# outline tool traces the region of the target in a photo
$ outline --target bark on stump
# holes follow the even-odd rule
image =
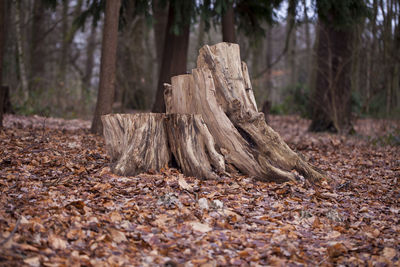
[[[150,138],[150,142],[144,144],[142,134],[138,129],[155,127],[152,120],[146,122],[145,120],[156,116],[155,114],[138,116],[142,119],[139,124],[134,117],[129,117],[132,122],[123,124],[119,122],[128,115],[108,115],[103,118],[104,132],[111,156],[116,164],[114,169],[118,171],[123,170],[127,173],[132,174],[146,168],[135,168],[132,164],[137,164],[141,162],[143,166],[152,166],[150,157],[140,161],[137,153],[130,155],[134,149],[139,147],[143,153],[153,153],[164,147],[163,165],[167,159],[168,147],[171,151],[184,174],[204,178],[216,178],[218,174],[240,172],[260,180],[281,182],[296,179],[295,170],[311,181],[317,181],[323,177],[319,172],[297,155],[265,121],[263,113],[258,112],[252,89],[246,64],[240,60],[239,45],[227,43],[220,43],[213,46],[207,45],[200,49],[200,54],[197,61],[197,68],[192,70],[192,74],[181,75],[172,77],[171,84],[165,84],[165,101],[167,114],[159,116],[157,129],[167,129],[163,131],[146,130],[146,138]],[[123,146],[115,140],[122,139],[126,140]],[[158,165],[154,169],[160,168],[164,166]],[[126,163],[131,163],[127,168]],[[129,160],[131,156],[135,160]]]
[[[184,174],[201,178],[212,179],[218,178],[218,174],[225,173],[225,165],[223,156],[216,151],[214,141],[200,114],[168,114],[166,121],[169,142],[172,153]]]
[[[106,143],[106,148],[111,160],[111,170],[118,175],[134,175],[152,170],[157,171],[168,165],[171,159],[171,155],[168,145],[167,133],[165,127],[166,114],[145,113],[140,114],[111,114],[102,116],[103,130]]]

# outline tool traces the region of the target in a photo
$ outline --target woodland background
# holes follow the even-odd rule
[[[337,266],[400,266],[400,261],[400,104],[399,74],[400,60],[400,2],[396,0],[286,0],[168,0],[12,0],[0,2],[0,104],[0,170],[0,266],[250,266]],[[304,179],[279,184],[261,182],[239,174],[212,180],[204,180],[184,176],[176,168],[166,167],[156,174],[152,171],[134,176],[120,176],[112,174],[103,137],[90,131],[90,118],[101,115],[106,102],[112,112],[162,111],[162,86],[171,76],[189,71],[194,67],[199,47],[223,41],[239,42],[242,60],[247,62],[259,109],[268,113],[268,124],[279,133],[287,144],[332,180],[313,185]],[[115,89],[108,85],[106,92],[112,96],[98,103],[96,96],[102,82],[113,76],[100,74],[101,60],[116,51]],[[116,39],[102,37],[107,15],[114,22]],[[101,48],[104,40],[119,44],[114,51]],[[349,135],[315,132],[309,130],[356,134]],[[100,106],[100,112],[95,112],[95,105]],[[113,6],[114,13],[106,11]]]
[[[313,113],[321,113],[316,107],[320,101],[314,92],[321,92],[324,88],[339,87],[343,90],[332,94],[348,94],[351,108],[347,113],[353,118],[367,116],[391,118],[398,118],[400,113],[399,65],[400,45],[400,2],[395,0],[343,1],[274,0],[270,1],[209,1],[192,1],[134,0],[122,2],[120,10],[117,56],[116,86],[112,108],[114,112],[130,112],[134,110],[156,110],[159,105],[155,101],[159,84],[165,33],[180,36],[188,29],[188,40],[175,44],[181,52],[181,62],[172,60],[171,69],[180,64],[180,68],[189,71],[194,68],[199,48],[205,44],[214,44],[223,40],[223,28],[234,32],[229,33],[240,46],[242,60],[247,62],[258,105],[274,114],[297,114],[315,120]],[[105,0],[16,0],[2,2],[4,29],[2,71],[2,81],[5,97],[5,111],[28,115],[32,114],[68,118],[92,118],[98,89]],[[335,57],[335,44],[344,45],[347,54],[337,55],[346,59],[341,71],[335,72],[333,65],[327,73],[324,65],[330,57]],[[324,53],[318,50],[318,40],[334,44]],[[175,10],[173,24],[167,26],[168,8]],[[325,84],[318,79],[318,74],[325,75]],[[233,6],[233,18],[229,12]],[[334,114],[333,108],[326,113]],[[184,48],[188,43],[187,54]],[[348,109],[338,106],[339,110]]]

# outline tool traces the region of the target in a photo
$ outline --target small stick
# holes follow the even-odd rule
[[[12,237],[15,233],[20,223],[21,219],[21,217],[19,217],[14,228],[7,238],[6,238],[2,241],[0,242],[0,246],[2,246],[8,242]]]

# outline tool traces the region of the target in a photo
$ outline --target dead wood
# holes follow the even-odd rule
[[[225,165],[223,156],[216,151],[215,148],[214,140],[202,118],[200,114],[168,114],[166,121],[167,131],[171,150],[180,168],[186,175],[200,178],[215,179],[221,174],[225,172]]]
[[[152,170],[157,171],[166,166],[170,161],[170,151],[168,147],[167,133],[165,127],[165,114],[147,113],[139,114],[113,114],[105,115],[101,117],[104,129],[104,134],[107,150],[111,160],[111,168],[114,173],[121,175],[134,175]]]
[[[210,132],[214,138],[219,152],[224,155],[225,160],[243,173],[267,181],[279,181],[296,180],[294,170],[303,175],[308,179],[313,181],[321,179],[322,175],[314,170],[312,166],[299,157],[265,121],[262,113],[258,112],[246,64],[240,60],[239,45],[227,43],[220,43],[213,46],[206,45],[201,49],[197,62],[197,69],[192,70],[192,74],[176,76],[171,79],[171,85],[167,85],[165,93],[167,113],[182,113],[201,114]]]
[[[298,156],[265,121],[264,114],[258,111],[249,77],[247,66],[240,58],[239,46],[237,44],[221,43],[213,46],[205,46],[201,48],[196,67],[191,74],[178,75],[171,78],[171,84],[165,84],[164,94],[167,114],[146,114],[124,115],[119,114],[103,116],[104,134],[113,165],[113,170],[117,173],[134,175],[141,171],[158,170],[171,161],[171,152],[184,174],[203,178],[216,178],[222,173],[230,173],[239,172],[264,181],[281,182],[298,179],[297,172],[312,182],[320,180],[323,176],[308,163]]]

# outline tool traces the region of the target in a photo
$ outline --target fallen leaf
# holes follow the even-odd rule
[[[120,222],[122,219],[122,217],[119,212],[115,211],[114,211],[110,213],[109,216],[112,222],[117,223],[115,222]]]
[[[320,228],[322,225],[318,217],[315,217],[314,222],[313,220],[312,227],[315,228]]]
[[[189,191],[192,191],[192,186],[191,186],[188,184],[187,183],[183,177],[183,175],[180,175],[178,179],[178,183],[181,189]]]
[[[54,249],[66,249],[67,245],[67,242],[59,237],[53,234],[49,236],[48,240],[50,244],[50,246]]]
[[[215,199],[217,200],[213,200],[211,203],[211,207],[215,209],[222,209],[223,207],[223,202],[219,201],[221,200]]]
[[[209,208],[208,200],[205,198],[201,198],[198,200],[199,208],[201,209],[208,210]]]
[[[396,256],[396,250],[392,248],[388,247],[385,247],[383,250],[383,256],[388,259],[391,260]]]
[[[127,241],[127,239],[124,233],[115,229],[111,228],[109,230],[111,237],[114,242],[119,243],[126,241]]]
[[[27,250],[37,252],[39,251],[38,248],[35,247],[28,244],[18,244],[18,247],[23,250]]]
[[[211,231],[212,229],[209,225],[194,221],[190,222],[189,221],[189,225],[194,229],[192,230],[198,231],[204,233]]]
[[[340,236],[341,234],[340,232],[336,231],[331,231],[326,237],[326,239],[334,239]]]
[[[20,224],[22,225],[25,224],[29,224],[29,220],[27,220],[25,216],[21,216]]]
[[[327,248],[327,252],[330,258],[333,258],[338,257],[346,253],[347,252],[347,248],[341,243],[335,243]]]
[[[30,266],[35,267],[40,266],[40,259],[37,255],[37,257],[33,257],[25,259],[24,258],[24,263],[28,264]]]
[[[224,215],[233,217],[235,221],[240,221],[242,218],[242,216],[241,216],[235,212],[227,208],[224,208],[222,211],[222,212]]]

